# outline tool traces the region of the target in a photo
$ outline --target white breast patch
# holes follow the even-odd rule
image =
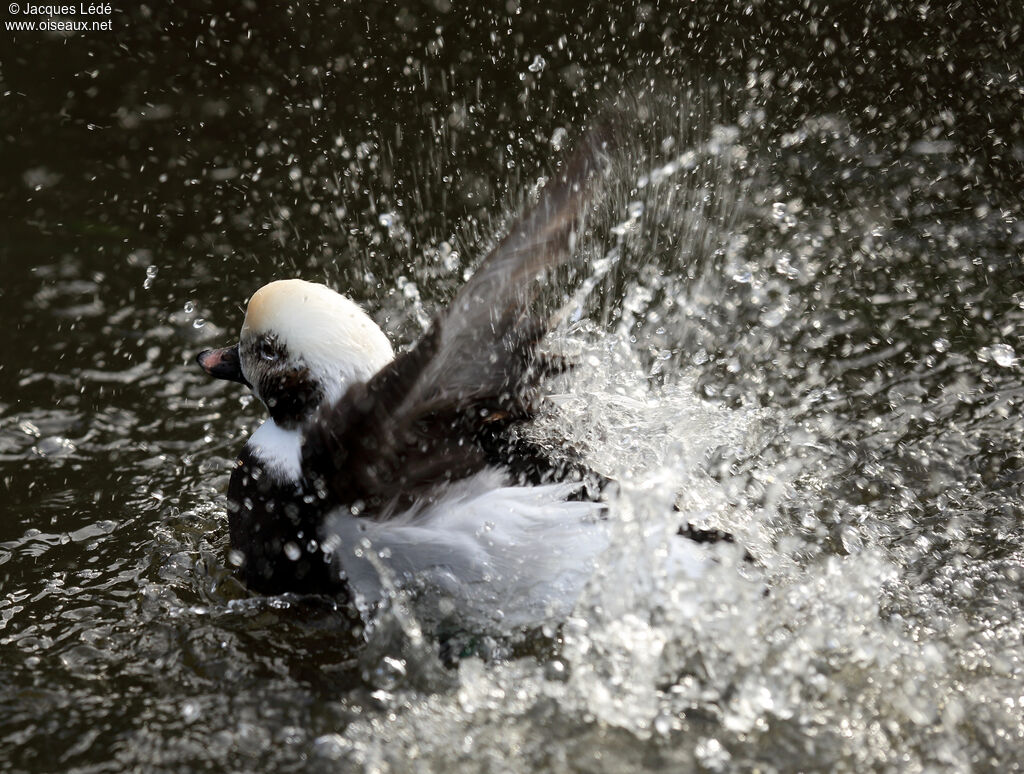
[[[270,418],[255,431],[246,444],[268,474],[275,476],[281,481],[298,481],[301,477],[301,458],[302,436],[300,429],[287,430],[280,427]]]

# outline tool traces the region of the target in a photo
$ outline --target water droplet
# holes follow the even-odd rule
[[[313,753],[316,757],[327,760],[336,761],[341,760],[348,752],[350,744],[345,738],[338,734],[328,734],[316,738],[313,743]]]
[[[662,736],[668,736],[672,729],[672,723],[670,718],[664,714],[660,714],[655,719],[653,724],[655,732]]]
[[[56,458],[63,458],[71,455],[77,450],[74,444],[70,439],[59,436],[54,436],[41,439],[33,449],[36,454],[41,457]]]
[[[1002,367],[1011,367],[1016,364],[1016,353],[1009,345],[1003,344],[995,344],[988,348],[988,356],[998,365]]]
[[[201,714],[201,708],[197,702],[193,701],[186,701],[181,708],[181,713],[183,718],[186,723],[191,723],[197,720]]]
[[[566,681],[568,674],[565,663],[561,660],[555,659],[547,664],[544,671],[545,677],[548,681],[561,682]]]
[[[778,326],[785,318],[789,310],[789,305],[786,301],[777,306],[766,310],[761,315],[761,320],[762,324],[769,328]]]
[[[439,245],[438,250],[442,263],[447,271],[454,271],[458,268],[460,261],[460,255],[457,251],[453,250],[450,244],[446,240]]]
[[[731,760],[731,756],[718,740],[714,738],[707,738],[699,741],[695,747],[695,751],[697,758],[703,765],[712,770],[723,770]]]
[[[849,525],[844,525],[840,532],[840,540],[844,548],[848,553],[853,554],[859,552],[863,547],[863,541],[858,531],[853,527]]]
[[[284,552],[288,559],[295,561],[299,559],[301,555],[301,549],[295,542],[289,541],[283,547]]]
[[[792,280],[798,279],[799,273],[797,269],[791,265],[790,254],[784,253],[775,260],[774,267],[776,272]]]
[[[536,54],[528,68],[530,72],[539,73],[543,71],[546,65],[546,63],[542,56]]]
[[[27,420],[25,420],[19,423],[19,429],[26,434],[37,438],[41,436],[41,432],[35,424]]]
[[[406,664],[405,660],[388,656],[383,658],[383,665],[395,674],[403,676],[407,674]]]

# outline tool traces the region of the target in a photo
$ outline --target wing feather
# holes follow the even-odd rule
[[[354,384],[334,405],[325,406],[306,430],[302,461],[328,506],[348,505],[355,511],[385,518],[416,498],[425,497],[439,483],[465,477],[487,465],[487,455],[479,436],[530,417],[539,382],[552,368],[537,357],[537,345],[553,322],[535,309],[543,275],[573,257],[575,236],[600,183],[600,173],[608,164],[608,131],[591,132],[561,171],[543,189],[535,206],[517,221],[421,339],[365,383]]]

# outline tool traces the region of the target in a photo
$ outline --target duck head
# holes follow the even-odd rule
[[[296,279],[274,281],[259,289],[249,301],[238,344],[223,349],[203,351],[196,360],[209,376],[248,385],[267,407],[274,421],[283,428],[297,425],[310,416],[321,404],[335,402],[353,383],[367,380],[395,357],[391,345],[384,333],[357,304],[323,285]]]

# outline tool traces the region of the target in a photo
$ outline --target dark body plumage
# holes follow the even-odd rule
[[[233,561],[240,564],[240,573],[247,589],[264,594],[278,594],[288,592],[303,594],[327,593],[337,595],[346,591],[346,585],[320,547],[318,534],[324,511],[323,504],[306,481],[282,482],[268,475],[257,458],[247,446],[241,453],[229,483],[227,508]]]

